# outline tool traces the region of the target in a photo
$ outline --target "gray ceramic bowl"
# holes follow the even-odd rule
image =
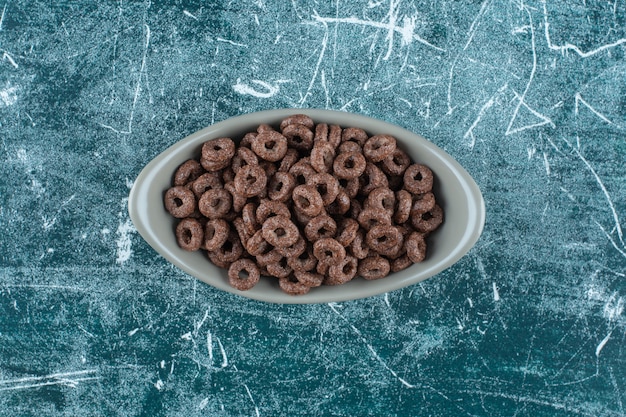
[[[481,234],[485,218],[485,206],[480,190],[469,174],[447,153],[422,137],[392,124],[359,115],[337,111],[314,109],[285,109],[258,112],[231,118],[208,127],[187,137],[171,146],[149,163],[137,177],[129,197],[129,214],[136,228],[143,238],[163,257],[187,273],[218,289],[257,300],[276,303],[319,303],[336,302],[373,296],[412,285],[431,277],[454,264],[470,250]],[[308,114],[317,123],[337,124],[343,127],[359,127],[371,134],[389,134],[395,136],[399,145],[417,162],[428,165],[435,174],[434,193],[445,214],[445,222],[429,237],[428,255],[425,261],[379,280],[367,281],[359,277],[342,286],[324,286],[312,289],[308,294],[301,296],[291,296],[281,290],[274,279],[264,278],[251,290],[239,291],[229,286],[226,271],[211,264],[203,253],[182,251],[178,246],[174,234],[176,220],[163,208],[163,196],[166,189],[170,187],[173,174],[180,164],[190,158],[199,158],[201,144],[210,139],[227,136],[237,140],[246,132],[253,131],[262,123],[277,125],[284,117],[298,113]]]

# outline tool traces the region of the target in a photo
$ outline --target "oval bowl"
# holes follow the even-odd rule
[[[210,126],[183,139],[171,146],[147,164],[137,177],[130,192],[128,206],[130,217],[137,230],[150,246],[166,259],[187,273],[218,289],[256,300],[275,303],[297,304],[337,302],[374,296],[412,285],[431,277],[453,265],[471,249],[481,235],[485,219],[485,206],[479,187],[464,168],[444,151],[421,136],[393,124],[360,115],[345,112],[317,109],[283,109],[257,112],[231,118]],[[264,277],[252,290],[242,291],[236,290],[228,284],[227,271],[212,265],[203,252],[188,252],[179,248],[175,238],[174,230],[177,220],[164,210],[163,199],[164,192],[170,187],[174,172],[179,165],[190,158],[199,158],[202,143],[211,139],[224,136],[239,140],[246,132],[255,131],[259,124],[277,125],[282,119],[293,114],[307,114],[317,123],[337,124],[343,127],[359,127],[371,134],[389,134],[395,136],[399,145],[410,155],[413,161],[425,164],[431,168],[435,176],[433,191],[444,211],[445,221],[428,239],[428,250],[426,259],[422,262],[378,280],[368,281],[358,277],[343,285],[313,288],[308,294],[300,296],[288,295],[281,290],[276,280]]]

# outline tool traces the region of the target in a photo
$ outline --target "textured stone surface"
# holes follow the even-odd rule
[[[626,5],[616,1],[527,2],[490,0],[471,2],[346,1],[138,2],[34,2],[14,0],[0,4],[0,179],[0,415],[209,415],[213,416],[334,415],[444,415],[623,416],[626,399],[626,243],[626,192],[625,89]],[[378,297],[333,305],[281,306],[264,304],[214,290],[166,263],[136,234],[126,211],[128,191],[142,167],[170,144],[214,122],[247,112],[281,107],[316,107],[347,110],[395,123],[423,135],[447,151],[472,174],[483,191],[488,212],[484,234],[474,249],[455,266],[424,283]]]

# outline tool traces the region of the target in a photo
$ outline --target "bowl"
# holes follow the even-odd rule
[[[421,136],[393,124],[364,116],[340,111],[316,109],[283,109],[257,112],[230,118],[199,131],[177,142],[149,162],[138,175],[130,192],[128,203],[130,217],[138,232],[149,245],[167,260],[188,274],[218,289],[252,299],[273,303],[298,304],[339,302],[378,295],[413,285],[437,274],[453,265],[473,247],[481,235],[485,219],[485,205],[480,189],[466,170],[447,153]],[[368,281],[358,277],[347,283],[339,286],[323,286],[313,289],[305,295],[295,296],[284,293],[278,285],[277,280],[263,277],[255,287],[246,291],[239,291],[228,284],[227,271],[212,264],[203,252],[187,252],[178,247],[173,229],[178,221],[164,209],[163,200],[164,192],[170,187],[174,172],[179,165],[190,158],[199,158],[201,146],[205,141],[219,137],[230,137],[238,141],[246,132],[255,131],[258,124],[278,125],[281,120],[292,114],[307,114],[317,123],[337,124],[343,127],[360,127],[370,134],[389,134],[396,137],[398,145],[406,151],[414,161],[429,166],[435,175],[433,191],[439,204],[444,210],[444,222],[428,239],[428,250],[426,259],[422,262],[378,280]]]

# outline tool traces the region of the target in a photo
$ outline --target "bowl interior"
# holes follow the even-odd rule
[[[322,303],[343,301],[376,295],[414,284],[430,277],[453,265],[475,244],[481,234],[485,217],[484,201],[477,185],[468,173],[447,153],[422,137],[397,126],[382,121],[359,115],[336,111],[315,109],[287,109],[258,112],[232,118],[208,127],[181,140],[160,154],[143,169],[135,181],[129,197],[129,212],[132,220],[139,233],[154,249],[168,260],[189,274],[214,287],[249,298],[276,303]],[[427,258],[422,262],[380,280],[368,281],[358,277],[341,286],[324,286],[312,289],[308,294],[301,296],[290,296],[280,289],[275,279],[264,278],[251,290],[239,291],[229,286],[226,271],[213,265],[202,252],[185,252],[178,247],[174,233],[177,221],[164,210],[163,203],[164,192],[170,187],[174,172],[181,163],[191,158],[199,158],[202,143],[212,138],[230,137],[237,142],[246,132],[255,131],[259,123],[278,125],[285,116],[299,113],[307,114],[318,123],[338,124],[343,127],[359,127],[371,134],[390,134],[396,137],[398,143],[416,162],[428,165],[435,175],[434,193],[438,202],[444,210],[444,222],[428,239]]]

